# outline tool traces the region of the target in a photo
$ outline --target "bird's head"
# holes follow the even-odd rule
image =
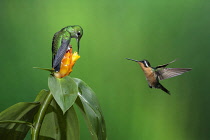
[[[141,60],[143,61],[139,61],[144,64],[145,67],[150,67],[151,66],[148,60]]]
[[[78,48],[78,52],[79,54],[80,42],[81,37],[82,39],[83,34],[83,30],[81,26],[77,25],[72,25],[74,26],[69,26],[65,29],[69,32],[70,32],[71,36],[71,38],[75,38],[77,41]]]

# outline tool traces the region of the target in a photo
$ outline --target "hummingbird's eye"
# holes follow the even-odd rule
[[[81,34],[82,33],[78,32],[77,35],[80,36]]]

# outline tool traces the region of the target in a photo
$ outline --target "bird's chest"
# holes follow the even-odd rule
[[[155,87],[155,86],[157,83],[157,77],[153,69],[149,67],[143,67],[141,66],[142,69],[145,75],[146,79],[147,80],[149,85],[153,87]]]

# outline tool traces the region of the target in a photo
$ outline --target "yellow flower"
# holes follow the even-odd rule
[[[69,48],[71,49],[67,51],[63,58],[61,62],[60,70],[59,72],[55,72],[54,75],[54,76],[58,78],[62,78],[69,75],[73,70],[72,69],[74,65],[76,62],[80,57],[77,52],[72,53],[72,47]]]

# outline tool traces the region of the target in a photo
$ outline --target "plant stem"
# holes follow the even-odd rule
[[[48,107],[53,99],[53,97],[51,93],[49,93],[45,99],[45,100],[42,105],[41,105],[39,110],[38,111],[37,116],[35,118],[34,123],[35,121],[34,128],[32,131],[32,140],[38,140],[40,131],[42,124],[43,121]]]

